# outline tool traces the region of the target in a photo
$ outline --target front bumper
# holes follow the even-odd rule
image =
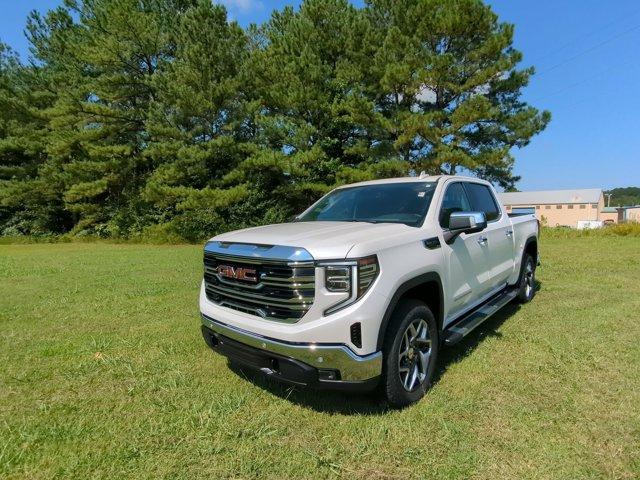
[[[382,353],[378,352],[360,357],[343,344],[322,344],[285,342],[266,337],[222,323],[202,314],[203,335],[208,345],[214,350],[241,364],[257,369],[270,376],[289,383],[306,386],[354,390],[364,390],[374,388],[382,371]]]

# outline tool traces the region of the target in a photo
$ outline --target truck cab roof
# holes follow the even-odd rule
[[[489,183],[475,177],[459,175],[428,175],[423,174],[416,176],[398,177],[363,181],[337,187],[336,189],[348,188],[371,185],[375,185],[399,183],[435,182],[448,179],[459,179],[463,181],[478,181],[478,182],[487,184]]]

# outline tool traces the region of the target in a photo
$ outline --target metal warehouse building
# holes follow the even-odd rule
[[[602,189],[579,189],[577,190],[561,190],[514,192],[508,192],[500,194],[503,203],[509,213],[534,213],[541,222],[549,226],[562,226],[577,227],[579,222],[586,221],[611,221],[616,222],[620,221],[618,210],[604,207],[604,197]]]

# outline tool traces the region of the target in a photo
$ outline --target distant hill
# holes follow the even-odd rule
[[[627,187],[625,188],[616,188],[603,192],[606,194],[612,194],[610,206],[619,206],[640,205],[640,187]],[[607,203],[607,198],[605,195],[605,206]]]

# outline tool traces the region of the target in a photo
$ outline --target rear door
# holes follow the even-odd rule
[[[447,294],[449,307],[445,318],[450,319],[481,298],[489,287],[488,283],[489,277],[487,270],[488,261],[486,249],[484,249],[479,241],[479,234],[461,234],[451,244],[441,241],[448,267]],[[455,212],[466,211],[473,211],[472,207],[462,182],[452,182],[445,186],[445,190],[439,212],[439,221],[443,230],[448,230],[450,215]]]
[[[480,244],[487,262],[487,284],[488,290],[496,289],[506,284],[514,268],[514,234],[511,222],[507,214],[503,211],[489,186],[484,184],[472,182],[465,182],[464,186],[473,211],[480,211],[485,214],[487,221],[487,228],[477,235],[486,240]]]

